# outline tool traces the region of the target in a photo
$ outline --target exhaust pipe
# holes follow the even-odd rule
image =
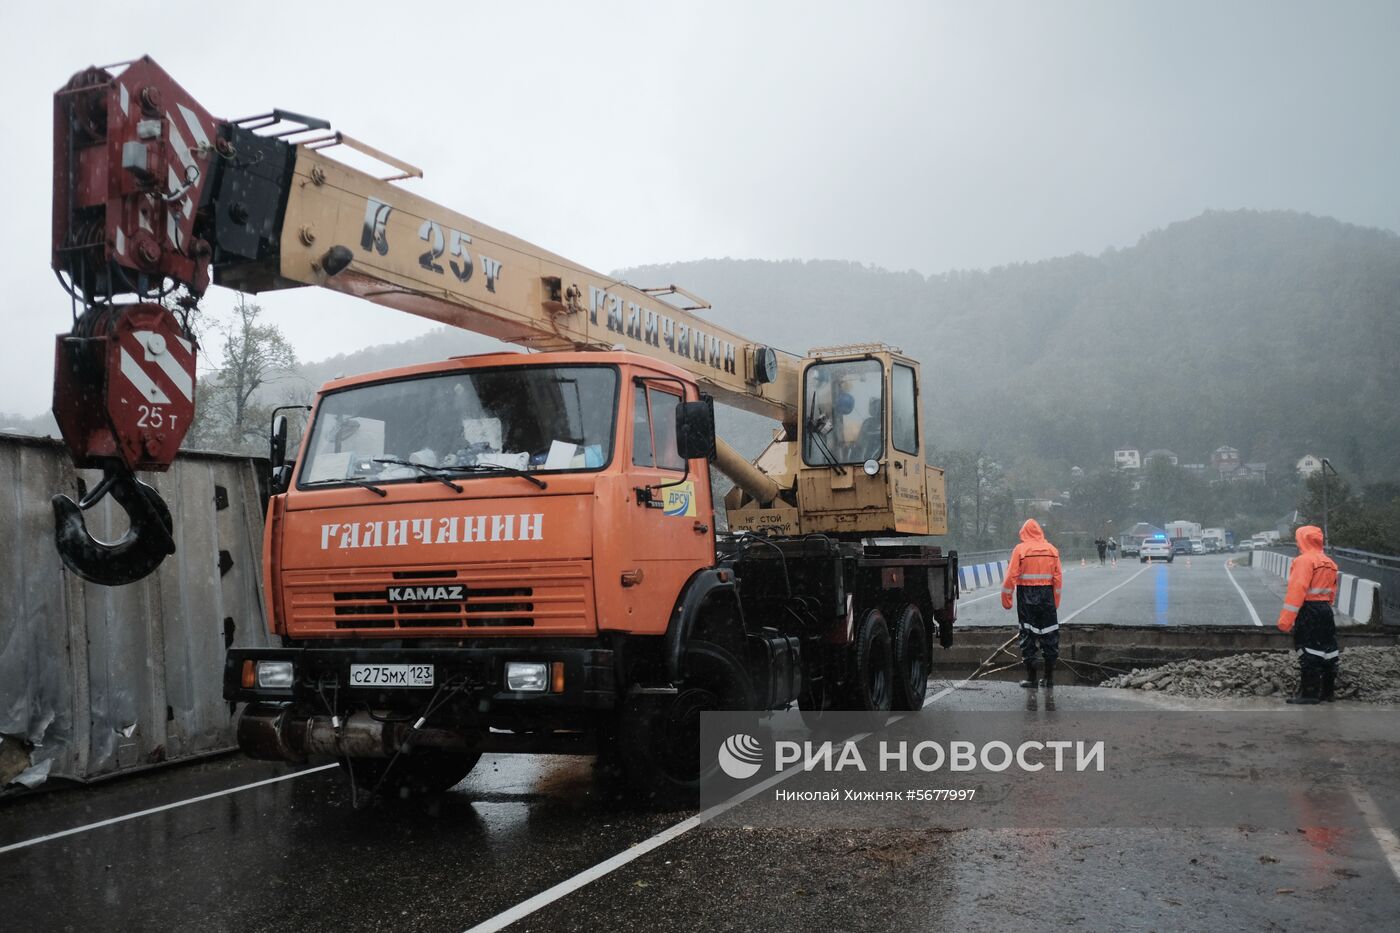
[[[237,735],[239,748],[252,759],[303,762],[312,757],[390,758],[409,740],[414,747],[453,752],[479,751],[480,739],[476,733],[431,727],[413,729],[413,723],[405,721],[381,721],[364,712],[354,713],[341,720],[338,727],[329,716],[297,715],[288,707],[253,704],[246,708],[238,722]]]

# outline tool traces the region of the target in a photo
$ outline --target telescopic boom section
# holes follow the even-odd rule
[[[249,291],[293,285],[321,285],[386,306],[532,348],[544,350],[624,349],[671,362],[689,371],[716,400],[790,424],[796,417],[797,358],[750,341],[695,314],[696,307],[678,307],[650,293],[620,282],[329,158],[320,150],[302,146],[291,151],[292,169],[274,258],[216,267],[214,281]]]

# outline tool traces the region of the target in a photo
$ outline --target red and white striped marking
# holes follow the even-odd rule
[[[195,359],[192,345],[182,337],[176,337],[173,344],[162,335],[153,331],[132,331],[119,336],[120,372],[144,400],[152,404],[171,404],[173,397],[187,402],[193,400]]]

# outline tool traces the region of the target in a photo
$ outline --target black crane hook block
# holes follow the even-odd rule
[[[116,586],[136,582],[153,572],[168,555],[175,552],[172,517],[168,507],[154,488],[138,480],[130,471],[118,467],[105,469],[102,481],[78,502],[60,493],[51,499],[55,520],[55,543],[64,565],[85,580],[105,586]],[[129,517],[130,526],[121,538],[111,544],[94,539],[86,527],[83,512],[109,493]]]

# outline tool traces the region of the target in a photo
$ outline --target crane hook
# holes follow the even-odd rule
[[[105,586],[116,586],[138,581],[153,572],[166,556],[175,552],[172,516],[166,504],[154,488],[138,480],[128,469],[119,465],[105,467],[102,481],[77,502],[60,493],[51,499],[55,520],[55,542],[64,566],[85,580]],[[129,528],[117,542],[107,543],[95,539],[87,529],[82,513],[109,493],[129,516]]]

